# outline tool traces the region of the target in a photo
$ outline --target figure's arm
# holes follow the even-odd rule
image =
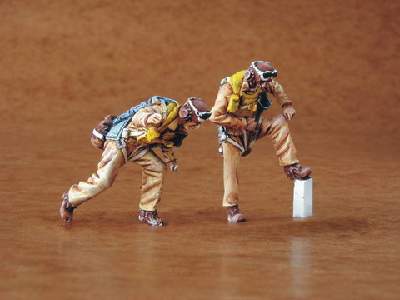
[[[163,146],[161,147],[162,153],[162,159],[163,161],[166,165],[169,170],[173,172],[177,171],[178,167],[177,159],[175,157],[174,150],[173,152],[173,147],[167,147]]]
[[[296,112],[293,106],[293,103],[289,98],[285,92],[281,84],[274,80],[269,83],[268,87],[273,96],[277,99],[279,104],[281,105],[283,114],[284,116],[287,120],[291,120],[294,116]]]
[[[179,147],[181,146],[183,141],[187,136],[188,135],[186,130],[182,128],[177,130],[176,129],[175,134],[173,139],[170,143],[161,144],[161,158],[165,164],[166,164],[167,168],[173,172],[177,171],[178,167],[177,159],[175,157],[174,151],[174,147]]]
[[[246,123],[245,119],[239,118],[227,112],[227,107],[229,102],[229,98],[232,94],[232,89],[229,83],[225,83],[227,84],[222,85],[219,90],[217,96],[214,106],[212,107],[210,121],[217,124],[228,127],[232,127],[240,129],[246,127]]]
[[[146,127],[146,128],[151,126],[156,127],[160,126],[162,122],[162,115],[160,110],[155,107],[149,106],[151,107],[146,107],[141,109],[133,116],[132,120],[132,124],[133,126],[142,127]]]
[[[172,145],[166,145],[161,143],[156,145],[158,146],[156,147],[152,147],[152,152],[166,165],[167,169],[168,169],[173,172],[177,171],[178,167],[177,159],[175,158],[174,149]]]
[[[133,117],[130,126],[144,132],[145,133],[137,137],[137,141],[144,143],[151,143],[160,136],[160,134],[157,129],[161,126],[164,120],[161,110],[161,107],[155,105],[153,106],[143,108],[136,113]]]

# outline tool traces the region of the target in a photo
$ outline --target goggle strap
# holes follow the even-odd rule
[[[200,123],[205,121],[211,114],[210,112],[199,112],[197,108],[194,105],[191,99],[190,99],[186,102],[189,104],[190,108],[194,114],[195,114],[197,118]]]

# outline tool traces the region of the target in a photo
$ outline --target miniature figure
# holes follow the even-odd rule
[[[206,103],[200,98],[190,97],[181,107],[176,100],[164,97],[154,96],[116,117],[109,115],[93,130],[91,140],[94,146],[103,150],[101,160],[97,166],[97,171],[90,176],[87,181],[72,185],[69,190],[62,195],[62,201],[60,209],[60,217],[67,223],[72,222],[73,212],[75,208],[111,186],[117,175],[119,169],[128,161],[132,161],[142,166],[142,183],[138,217],[139,221],[152,226],[165,226],[163,220],[158,216],[157,207],[161,197],[161,191],[163,180],[163,171],[165,167],[176,172],[178,165],[172,148],[181,146],[183,139],[188,135],[188,129],[196,128],[210,116]]]
[[[236,72],[232,76],[224,78],[221,82],[217,97],[211,112],[210,121],[219,125],[218,134],[220,145],[219,151],[223,154],[223,170],[224,186],[223,207],[227,207],[227,219],[229,223],[236,223],[246,221],[245,216],[239,211],[238,178],[238,165],[241,157],[249,154],[255,141],[267,135],[271,138],[280,164],[290,179],[307,179],[311,173],[311,168],[300,165],[296,155],[296,150],[289,130],[287,121],[291,120],[295,114],[293,104],[284,91],[281,85],[273,78],[277,77],[277,71],[269,61],[253,61],[247,70]],[[271,119],[263,119],[262,113],[272,105],[267,94],[272,94],[278,101],[282,108],[282,113]]]

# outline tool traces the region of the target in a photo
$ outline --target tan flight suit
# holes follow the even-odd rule
[[[128,161],[132,161],[138,164],[142,167],[142,177],[141,196],[139,204],[140,209],[148,211],[155,211],[161,198],[161,193],[163,182],[163,172],[166,165],[171,167],[176,164],[173,151],[173,142],[176,132],[186,135],[186,130],[178,125],[177,113],[178,107],[168,107],[164,104],[158,103],[151,106],[143,108],[133,116],[131,121],[125,129],[123,134],[125,147],[119,147],[116,141],[106,141],[104,149],[101,159],[97,166],[97,171],[90,176],[85,182],[80,182],[71,186],[68,192],[68,198],[73,207],[77,207],[84,202],[92,198],[112,185],[117,175],[120,168]]]
[[[231,100],[234,93],[234,84],[238,85],[238,81],[234,82],[232,77],[237,75],[239,72],[223,80],[217,95],[216,101],[212,109],[212,114],[209,120],[214,123],[220,125],[219,130],[219,139],[223,156],[223,168],[224,188],[223,207],[230,207],[238,204],[239,199],[238,180],[238,169],[240,157],[248,154],[251,150],[252,146],[256,140],[267,135],[271,138],[280,165],[285,166],[297,163],[296,150],[292,140],[286,119],[281,115],[271,119],[266,119],[260,118],[255,132],[251,132],[246,129],[248,121],[256,116],[256,101],[261,91],[258,87],[253,93],[242,93],[246,86],[246,82],[240,82],[238,97],[238,104],[234,111],[228,112],[228,107],[232,104]],[[276,81],[269,82],[267,92],[273,95],[278,101],[281,106],[292,103],[288,98],[281,85]]]

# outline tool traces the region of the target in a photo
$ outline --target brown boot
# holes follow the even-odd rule
[[[66,223],[71,223],[73,218],[73,212],[75,208],[75,207],[71,206],[73,205],[69,202],[68,198],[68,194],[66,191],[62,196],[62,200],[60,209],[59,210],[60,216],[62,220]]]
[[[140,222],[147,224],[151,226],[157,227],[161,227],[166,225],[162,220],[162,219],[158,217],[157,211],[147,211],[140,209],[138,214],[138,218]]]
[[[303,166],[298,163],[297,163],[287,166],[284,167],[284,171],[288,177],[292,180],[296,179],[303,180],[308,179],[310,176],[312,172],[311,168],[307,166]]]
[[[245,216],[240,212],[238,205],[234,205],[236,206],[227,207],[227,221],[232,224],[235,224],[241,222],[245,222],[246,220]]]

